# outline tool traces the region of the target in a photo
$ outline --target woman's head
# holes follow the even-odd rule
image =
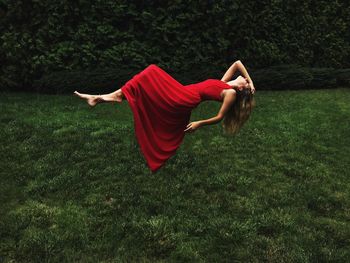
[[[223,124],[224,129],[226,133],[232,135],[237,134],[240,129],[250,116],[252,110],[256,104],[254,96],[251,90],[250,85],[245,78],[241,78],[244,80],[239,80],[234,88],[236,91],[236,99],[224,117]]]
[[[235,81],[234,87],[236,90],[240,90],[240,91],[246,88],[250,88],[249,82],[247,78],[240,76],[239,76],[235,79],[234,83]]]

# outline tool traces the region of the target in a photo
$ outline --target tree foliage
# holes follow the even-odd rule
[[[302,1],[268,0],[254,1],[250,0],[218,1],[209,0],[200,2],[191,0],[162,1],[158,0],[98,0],[94,1],[82,0],[76,1],[4,0],[0,28],[1,40],[0,59],[1,57],[0,86],[21,87],[33,89],[33,83],[50,73],[58,71],[87,71],[128,68],[132,72],[154,63],[174,72],[188,74],[203,71],[223,73],[232,62],[240,58],[249,70],[284,64],[298,64],[302,66],[345,68],[350,67],[350,40],[349,19],[350,7],[345,0],[308,0]]]

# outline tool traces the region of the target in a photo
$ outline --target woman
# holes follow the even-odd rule
[[[250,115],[252,109],[255,105],[254,97],[255,89],[253,82],[242,62],[238,60],[232,64],[221,79],[208,79],[198,83],[183,85],[177,81],[161,68],[153,63],[124,84],[120,89],[108,94],[98,95],[82,94],[76,91],[73,93],[86,100],[88,104],[92,107],[101,102],[121,102],[126,99],[133,113],[135,133],[142,152],[151,171],[155,172],[174,154],[180,145],[186,132],[193,132],[202,126],[217,123],[223,119],[223,126],[228,134],[236,134]],[[192,110],[205,100],[213,100],[223,102],[217,116],[204,120],[189,122]],[[235,80],[230,80],[238,68],[243,76],[238,76]]]

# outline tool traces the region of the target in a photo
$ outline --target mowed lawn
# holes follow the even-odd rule
[[[256,91],[256,107],[249,121],[235,138],[224,135],[221,125],[205,126],[192,134],[187,134],[176,154],[154,175],[148,169],[136,141],[131,110],[125,100],[122,104],[100,104],[92,109],[82,100],[72,95],[49,95],[18,93],[2,93],[0,99],[1,144],[0,153],[0,262],[217,262],[350,262],[350,89],[337,89],[294,91]],[[208,101],[199,105],[193,112],[191,120],[210,118],[220,109],[220,103]]]

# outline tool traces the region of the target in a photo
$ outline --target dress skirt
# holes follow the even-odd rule
[[[162,69],[155,64],[151,64],[146,68],[124,84],[121,89],[133,113],[135,135],[143,155],[149,167],[153,173],[158,170],[176,151],[181,144],[185,135],[184,131],[190,119],[191,112],[201,101],[201,97],[195,90],[181,84]]]

